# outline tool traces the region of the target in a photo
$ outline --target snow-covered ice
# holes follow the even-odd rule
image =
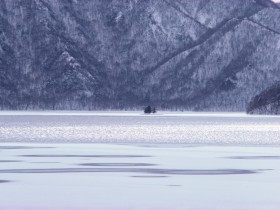
[[[280,191],[280,151],[278,147],[253,147],[203,146],[196,147],[185,145],[175,145],[171,147],[167,145],[126,145],[82,144],[13,144],[9,143],[0,145],[1,158],[0,167],[0,180],[10,181],[5,183],[0,183],[0,210],[37,209],[147,209],[189,209],[210,210],[222,209],[233,210],[237,209],[272,210],[278,210],[280,205],[279,195]]]
[[[188,113],[167,113],[155,115],[146,115],[135,112],[57,112],[2,112],[0,115],[0,142],[7,142],[72,143],[177,143],[223,145],[280,145],[280,117],[254,116],[248,116],[241,113],[234,114]]]
[[[218,210],[222,209],[233,210],[237,209],[256,210],[279,210],[280,204],[279,196],[280,192],[280,137],[280,117],[248,116],[241,113],[237,114],[185,113],[167,113],[148,116],[137,113],[117,112],[95,113],[89,112],[1,112],[0,117],[0,210],[43,209],[66,210],[95,209],[157,209]]]

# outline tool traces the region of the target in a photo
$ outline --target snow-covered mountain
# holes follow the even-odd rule
[[[279,115],[280,113],[280,84],[277,84],[263,91],[252,99],[248,105],[247,109],[247,113],[252,114],[272,114]]]
[[[58,0],[0,0],[0,106],[4,109],[68,109],[133,108],[148,104],[152,104],[165,108],[181,108],[201,110],[244,110],[251,99],[280,80],[280,10],[278,5],[269,0]]]

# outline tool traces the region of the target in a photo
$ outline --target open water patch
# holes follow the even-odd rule
[[[0,180],[0,184],[12,182],[9,180]]]
[[[0,160],[0,163],[13,163],[18,162],[22,162],[24,161],[16,160]]]
[[[280,156],[231,156],[233,157],[228,157],[228,159],[242,159],[247,160],[245,159],[251,160],[255,160],[253,159],[258,160],[262,160],[260,159],[267,160],[271,160],[276,159],[280,160]]]
[[[55,155],[49,154],[51,155],[20,155],[20,157],[27,157],[50,158],[142,158],[151,157],[153,156],[137,155]]]
[[[19,150],[23,149],[21,150],[26,149],[51,149],[56,147],[37,147],[21,146],[0,146],[0,150]]]
[[[147,176],[142,176],[138,175],[140,176],[132,176],[130,177],[137,178],[167,178],[170,176],[154,176],[156,175],[152,176],[145,175]]]
[[[156,166],[156,164],[142,163],[83,163],[78,165],[84,166],[88,166],[105,167],[141,167],[152,166]]]
[[[255,170],[233,169],[224,169],[204,170],[182,169],[165,169],[145,168],[51,168],[47,169],[12,169],[0,170],[0,173],[32,173],[37,174],[42,173],[136,173],[145,174],[168,175],[235,175],[254,174],[259,173],[265,171],[264,169]]]

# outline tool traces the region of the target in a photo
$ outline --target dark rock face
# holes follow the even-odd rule
[[[247,113],[252,114],[270,114],[279,115],[280,113],[280,84],[278,84],[271,87],[264,91],[263,91],[252,99],[247,108]]]
[[[280,54],[280,8],[269,0],[125,0],[87,0],[83,1],[73,0],[1,0],[0,5],[0,108],[5,109],[86,109],[109,108],[131,108],[151,103],[164,108],[182,107],[187,109],[210,110],[245,110],[250,99],[279,80]]]

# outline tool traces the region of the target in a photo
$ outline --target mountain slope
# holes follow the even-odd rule
[[[252,114],[272,114],[279,115],[280,113],[280,87],[279,82],[271,87],[263,91],[252,99],[248,105],[247,109],[247,113]]]
[[[171,0],[102,0],[88,1],[64,0],[59,1],[49,0],[1,0],[0,7],[0,101],[2,109],[85,109],[108,108],[130,108],[137,107],[150,103],[166,108],[182,107],[188,109],[211,110],[244,110],[250,99],[279,80],[279,55],[280,26],[278,22],[280,11],[277,5],[267,0]]]

